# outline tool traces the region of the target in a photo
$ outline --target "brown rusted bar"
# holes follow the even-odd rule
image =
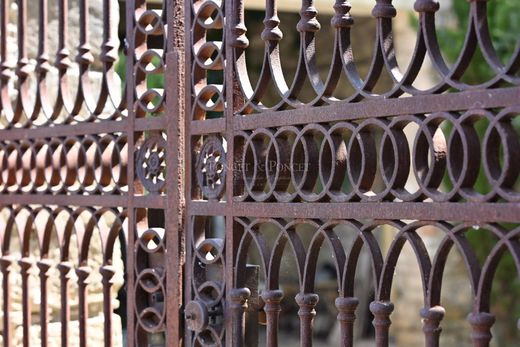
[[[63,347],[69,346],[69,332],[70,310],[69,301],[70,289],[69,282],[71,278],[71,273],[73,268],[73,264],[69,262],[65,261],[58,264],[58,270],[60,274],[60,284],[61,308],[60,312],[61,324],[61,343]]]
[[[8,347],[12,346],[12,338],[10,329],[11,303],[11,296],[10,275],[12,268],[11,268],[14,261],[13,257],[9,255],[2,255],[0,258],[0,269],[2,273],[2,293],[3,291],[2,300],[2,306],[4,315],[3,324],[3,335],[2,333],[3,343],[4,347]]]
[[[475,346],[478,347],[489,347],[490,342],[492,338],[491,328],[494,324],[496,320],[495,316],[489,313],[483,312],[478,313],[472,313],[468,316],[468,320],[471,325],[472,329],[471,337]]]
[[[231,300],[229,308],[231,312],[233,324],[233,330],[232,332],[233,336],[234,346],[241,347],[245,346],[244,343],[245,314],[248,307],[247,301],[251,294],[251,291],[247,288],[232,289],[230,295]]]
[[[319,300],[319,296],[317,294],[309,293],[299,293],[296,297],[296,302],[300,308],[299,307],[298,315],[300,319],[300,342],[302,347],[312,347],[313,337],[312,329],[314,317],[316,316],[315,308]]]
[[[391,324],[390,316],[394,309],[393,303],[387,302],[375,301],[370,304],[370,310],[374,316],[373,324],[375,328],[375,343],[377,347],[389,347],[389,328]]]
[[[88,294],[87,287],[88,286],[87,279],[90,275],[91,271],[91,268],[87,266],[80,266],[75,269],[76,274],[78,278],[78,305],[79,313],[78,317],[79,325],[79,341],[80,347],[86,347],[87,345],[88,334],[87,331],[88,307],[87,294]]]
[[[49,318],[48,305],[48,287],[49,271],[53,264],[51,260],[47,259],[43,259],[38,261],[37,265],[40,271],[39,273],[40,281],[40,293],[41,297],[40,308],[40,330],[41,347],[48,347],[48,322]]]
[[[112,307],[112,296],[111,292],[112,288],[112,280],[117,271],[117,269],[110,265],[105,265],[101,267],[100,272],[102,277],[103,293],[103,303],[104,325],[104,346],[108,347],[112,346],[112,316],[113,312]]]
[[[340,297],[336,299],[335,303],[338,310],[338,314],[337,319],[340,323],[341,335],[341,342],[340,346],[345,346],[347,347],[354,346],[354,324],[356,317],[355,312],[357,307],[359,303],[359,299],[352,297]]]
[[[439,341],[442,328],[440,327],[440,323],[444,317],[445,313],[445,308],[438,306],[430,308],[423,308],[421,311],[421,316],[423,319],[423,329],[425,336],[425,342],[426,346],[439,347]]]
[[[22,306],[23,328],[23,339],[22,339],[24,347],[29,347],[30,343],[31,311],[31,304],[30,300],[31,296],[31,289],[29,281],[29,271],[33,264],[32,258],[24,257],[18,261],[20,268],[22,292]]]
[[[261,293],[261,297],[265,303],[264,310],[266,314],[266,321],[267,325],[266,340],[267,346],[278,347],[278,337],[279,317],[281,310],[281,301],[283,297],[283,292],[280,290],[267,290]]]
[[[323,21],[313,0],[301,0],[298,22],[291,28],[281,22],[280,0],[265,0],[262,32],[248,31],[247,0],[126,0],[102,0],[100,38],[91,32],[93,2],[0,0],[0,270],[2,274],[3,345],[32,343],[31,300],[34,291],[30,282],[35,239],[41,255],[39,261],[41,346],[50,343],[48,322],[51,268],[58,265],[61,301],[61,346],[69,346],[72,272],[77,274],[80,346],[88,346],[88,257],[93,233],[100,233],[104,259],[101,266],[105,346],[114,346],[113,280],[120,269],[111,258],[117,240],[125,233],[127,313],[128,346],[156,345],[251,346],[258,344],[258,311],[263,308],[267,323],[266,347],[278,347],[284,285],[279,273],[287,249],[296,262],[295,278],[302,291],[297,296],[301,346],[312,346],[318,264],[326,242],[332,255],[339,296],[335,301],[343,346],[355,346],[354,325],[360,300],[353,296],[361,250],[366,247],[371,259],[376,301],[370,303],[377,347],[389,347],[390,316],[396,303],[389,302],[395,269],[405,243],[412,245],[420,268],[424,305],[421,314],[426,347],[440,347],[444,308],[441,301],[442,281],[448,255],[456,247],[464,259],[475,304],[468,318],[474,346],[489,347],[495,318],[490,305],[495,272],[503,254],[511,252],[518,268],[520,141],[516,124],[520,114],[520,50],[512,47],[506,60],[495,47],[487,1],[469,1],[466,38],[454,63],[445,59],[437,21],[444,3],[434,0],[415,0],[408,10],[417,13],[416,43],[406,67],[400,65],[394,41],[400,34],[394,24],[401,9],[390,0],[375,0],[371,14],[375,22],[374,39],[362,40],[374,47],[368,67],[357,60],[356,25],[349,0],[329,1],[330,21]],[[14,262],[20,265],[23,327],[21,341],[13,333],[11,281]],[[465,236],[476,228],[498,240],[481,265]],[[478,84],[468,84],[466,78],[477,56],[488,64],[489,74]],[[433,257],[420,228],[440,229],[443,240]],[[126,38],[120,52],[117,34],[116,5],[125,6]],[[388,227],[397,230],[386,256],[373,231]],[[288,58],[282,48],[284,33],[299,40]],[[123,86],[115,69],[121,52],[127,57]],[[318,36],[328,40],[330,62],[323,65]],[[58,7],[57,29],[50,24],[48,5]],[[438,75],[428,88],[420,88],[424,72]],[[50,257],[53,236],[58,239],[59,260]],[[309,246],[298,228],[312,228]],[[29,26],[37,20],[38,34],[32,39]],[[57,52],[49,52],[50,38],[57,38]],[[283,60],[290,58],[298,62],[290,72]],[[16,232],[22,252],[15,252]]]

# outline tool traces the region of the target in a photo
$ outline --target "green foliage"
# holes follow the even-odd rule
[[[488,0],[488,17],[489,29],[495,50],[503,63],[506,64],[518,42],[520,31],[520,1],[516,0]],[[466,29],[469,23],[469,2],[455,0],[453,3],[453,13],[456,23],[451,27],[444,27],[438,30],[438,36],[444,55],[449,62],[455,62],[459,55],[465,39]],[[464,82],[471,84],[476,84],[481,83],[492,77],[493,73],[478,49],[469,69],[465,72]]]
[[[126,55],[121,51],[120,50],[118,59],[115,66],[115,71],[120,78],[122,82],[123,87],[124,86],[126,79]]]

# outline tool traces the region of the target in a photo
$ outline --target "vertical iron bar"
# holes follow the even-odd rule
[[[39,25],[38,40],[38,47],[36,71],[38,84],[37,97],[38,97],[37,101],[40,108],[43,108],[45,116],[48,116],[51,111],[48,109],[49,101],[43,99],[48,97],[45,92],[46,88],[44,81],[46,75],[50,69],[48,51],[47,30],[48,32],[48,0],[39,0],[39,12],[38,21]]]
[[[48,310],[48,285],[49,271],[52,265],[52,261],[48,259],[41,259],[37,264],[40,271],[40,290],[41,294],[40,307],[40,312],[41,346],[46,347],[48,343],[48,317],[49,313]]]
[[[27,0],[17,0],[18,4],[17,36],[18,52],[17,74],[22,82],[28,75],[26,68],[28,64],[27,51],[26,37],[27,21]]]
[[[229,305],[230,315],[233,322],[232,331],[231,331],[233,343],[235,347],[241,347],[245,346],[244,343],[245,313],[248,306],[247,301],[251,294],[251,291],[247,288],[242,288],[238,289],[232,289],[230,293],[230,300]]]
[[[192,0],[186,0],[184,4],[184,10],[182,13],[184,17],[184,29],[185,33],[184,40],[184,68],[183,72],[184,90],[183,101],[185,113],[184,125],[185,133],[185,141],[183,157],[184,162],[185,172],[183,177],[184,183],[183,191],[186,202],[191,202],[192,198],[192,184],[193,170],[192,145],[191,127],[192,95],[191,91],[192,79],[191,63],[192,59],[192,44],[191,46],[192,32],[191,28],[192,22]],[[192,217],[190,209],[190,204],[186,203],[185,210],[184,230],[185,248],[185,255],[188,265],[184,266],[185,271],[183,284],[184,286],[184,293],[183,298],[185,303],[190,302],[192,295],[192,289],[191,285],[192,277],[192,272],[187,270],[189,267],[189,260],[191,260],[193,255],[192,245],[193,233],[193,228]],[[191,346],[191,332],[187,329],[184,330],[184,343]]]
[[[87,289],[88,283],[86,282],[91,272],[90,267],[86,266],[81,266],[76,269],[76,274],[78,278],[78,305],[79,315],[78,319],[79,323],[79,341],[80,347],[87,347],[87,340],[88,334],[87,330],[88,310],[88,301],[87,299],[88,293]]]
[[[225,288],[227,288],[225,297],[227,302],[231,301],[231,294],[229,289],[234,288],[234,267],[237,244],[234,235],[234,228],[235,224],[234,217],[234,174],[233,167],[235,162],[233,118],[236,110],[235,91],[238,85],[235,81],[234,71],[232,62],[234,59],[233,49],[230,45],[226,44],[224,50],[225,63],[224,66],[224,98],[227,106],[224,111],[225,123],[225,138],[227,142],[226,155],[227,163],[229,172],[226,176],[226,188],[225,197],[226,201],[225,230],[225,250],[226,268],[225,273],[226,283]],[[229,19],[230,23],[235,16],[234,11],[236,11],[237,4],[234,0],[223,0],[224,12],[224,22]],[[231,42],[233,38],[233,25],[225,25],[223,32],[223,42]],[[241,324],[241,322],[234,322],[232,318],[225,321],[225,330],[232,333],[234,324]],[[232,334],[226,334],[226,338],[225,345],[230,347],[233,345]]]
[[[136,346],[135,334],[135,292],[134,288],[135,284],[135,257],[134,250],[136,229],[135,224],[134,195],[134,179],[135,175],[134,166],[135,141],[134,137],[135,117],[134,99],[135,97],[135,77],[134,73],[135,53],[135,36],[134,38],[136,0],[126,0],[126,43],[127,47],[126,74],[126,83],[127,81],[126,95],[128,112],[127,129],[128,155],[129,161],[127,166],[128,192],[127,206],[128,222],[127,273],[127,345],[131,347]]]
[[[183,54],[184,46],[183,40],[184,36],[183,21],[177,15],[184,7],[184,1],[167,0],[166,4],[168,33],[164,33],[167,47],[165,77],[166,108],[167,126],[167,135],[168,147],[166,160],[168,164],[166,183],[167,200],[166,221],[166,242],[169,256],[166,257],[167,275],[166,290],[169,298],[166,302],[167,306],[167,313],[166,342],[168,346],[178,344],[181,339],[181,316],[184,255],[184,232],[183,228],[184,208],[184,188],[182,179],[185,174],[184,167],[185,111],[183,106],[184,86],[183,72],[184,66]]]
[[[353,330],[354,328],[354,323],[356,318],[355,311],[359,303],[359,299],[352,297],[340,297],[336,299],[335,303],[338,310],[338,314],[337,319],[340,323],[341,335],[341,342],[340,346],[353,346],[354,338]]]
[[[73,267],[72,263],[67,261],[63,261],[58,265],[58,269],[60,273],[61,306],[60,314],[61,318],[61,347],[69,347],[69,329],[70,313],[69,300],[70,290],[69,285],[70,275]]]
[[[51,118],[54,119],[60,115],[61,109],[65,106],[69,107],[68,103],[71,101],[68,98],[67,71],[71,65],[70,56],[70,52],[67,46],[68,38],[68,0],[59,0],[58,4],[59,6],[58,42],[57,54],[55,64],[58,70],[58,98]]]
[[[248,265],[246,269],[246,286],[250,291],[251,293],[247,301],[247,307],[245,315],[245,333],[244,331],[245,346],[250,347],[258,347],[259,339],[258,329],[259,323],[259,311],[260,307],[259,298],[259,278],[260,266],[256,265]]]
[[[391,321],[389,317],[393,311],[394,307],[392,303],[379,301],[375,301],[370,304],[370,310],[374,316],[373,324],[375,328],[376,340],[376,347],[388,347],[389,343],[389,328],[391,324]]]
[[[267,331],[266,342],[266,347],[278,347],[278,337],[279,317],[281,310],[281,301],[283,297],[283,292],[280,290],[265,290],[261,296],[265,303],[264,310],[266,314]]]
[[[0,259],[0,269],[2,273],[2,277],[3,305],[3,336],[3,343],[4,347],[11,347],[12,344],[11,341],[12,338],[10,328],[11,318],[11,295],[10,276],[12,264],[14,260],[11,255],[3,255]]]
[[[471,338],[475,347],[489,347],[492,337],[491,329],[494,324],[496,320],[495,315],[485,312],[481,312],[477,313],[472,313],[468,316],[468,320],[472,328]]]
[[[425,335],[425,340],[426,346],[431,347],[439,347],[439,343],[440,335],[442,330],[439,325],[445,314],[445,309],[439,306],[434,307],[422,309],[420,313],[423,320],[423,331]]]
[[[313,340],[312,333],[312,327],[314,318],[316,314],[315,308],[319,300],[318,294],[308,293],[299,293],[296,297],[296,301],[300,308],[298,312],[298,315],[300,319],[300,347],[312,347]]]
[[[27,257],[24,257],[18,261],[20,267],[20,271],[22,282],[22,305],[23,327],[23,347],[30,347],[30,337],[31,315],[31,303],[30,299],[31,297],[29,284],[30,280],[29,275],[30,277],[29,271],[33,264],[31,259]]]
[[[104,265],[99,269],[102,277],[103,295],[103,303],[104,325],[104,346],[108,347],[112,346],[112,312],[113,314],[112,305],[112,295],[111,291],[112,287],[112,280],[117,270],[114,266],[110,265]]]

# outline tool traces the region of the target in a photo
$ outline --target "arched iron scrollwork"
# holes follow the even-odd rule
[[[256,84],[246,58],[250,42],[243,1],[190,0],[186,2],[127,0],[127,96],[114,70],[119,56],[116,29],[117,0],[101,0],[102,25],[98,39],[89,30],[89,1],[57,1],[56,52],[50,52],[49,1],[37,0],[37,18],[29,18],[29,1],[0,0],[0,224],[4,344],[30,345],[34,336],[30,304],[34,283],[40,283],[40,337],[43,346],[50,341],[48,298],[53,269],[59,271],[61,340],[65,346],[71,341],[71,286],[78,291],[78,333],[81,346],[88,345],[90,280],[99,272],[103,304],[105,346],[114,345],[113,288],[120,270],[114,256],[118,241],[128,242],[129,345],[176,344],[185,320],[184,342],[191,346],[249,346],[259,308],[265,316],[267,346],[278,345],[280,320],[288,300],[296,306],[301,346],[311,346],[317,308],[326,298],[317,294],[318,259],[326,247],[333,256],[337,313],[342,345],[354,345],[354,326],[362,306],[373,314],[377,347],[388,347],[398,303],[392,299],[395,270],[407,244],[412,248],[420,271],[423,306],[419,311],[426,346],[438,346],[449,309],[442,301],[442,284],[449,254],[458,250],[467,269],[473,305],[467,320],[475,346],[489,347],[497,317],[492,313],[491,292],[499,263],[507,253],[520,269],[518,213],[520,174],[519,108],[518,103],[520,44],[503,62],[492,42],[487,1],[469,1],[466,39],[452,65],[443,56],[436,20],[443,4],[433,0],[415,0],[413,8],[418,18],[415,48],[406,67],[399,66],[394,45],[394,24],[398,11],[391,0],[374,0],[375,41],[369,71],[362,77],[353,44],[355,23],[349,0],[330,1],[331,23],[324,22],[312,0],[302,0],[294,31],[299,38],[296,70],[291,81],[282,63],[283,25],[276,0],[266,0],[263,32],[262,64]],[[374,299],[365,305],[356,294],[357,266],[363,249],[370,257]],[[332,57],[326,72],[317,65],[317,33],[331,27]],[[16,270],[20,274],[22,329],[12,330],[12,284]],[[464,82],[470,66],[480,55],[491,72],[491,78],[475,86]],[[486,255],[479,260],[467,236],[477,229],[496,240]],[[285,256],[293,257],[297,294],[283,288],[280,269]],[[427,57],[438,79],[427,89],[418,88],[419,75],[427,69]],[[441,243],[431,255],[420,228],[436,229]],[[247,281],[248,261],[255,260],[264,282]],[[384,227],[395,232],[385,252],[375,232]],[[77,13],[78,37],[71,47],[69,21]],[[101,262],[95,264],[88,254],[99,239]],[[342,79],[353,88],[349,96],[340,94]],[[38,45],[35,53],[30,50],[32,26]],[[57,245],[58,259],[52,258],[52,245]],[[386,88],[382,82],[386,73],[391,79]],[[184,315],[180,314],[183,281]],[[178,31],[185,12],[183,35]],[[299,230],[309,226],[307,239]],[[174,278],[183,267],[185,278]],[[272,234],[263,235],[267,223]],[[12,334],[23,330],[21,340]]]
[[[63,194],[80,193],[92,195],[104,193],[109,194],[123,193],[127,192],[127,182],[128,148],[126,135],[119,133],[110,134],[94,134],[56,138],[37,138],[26,140],[8,140],[0,142],[0,155],[3,169],[0,179],[0,190],[5,193]]]
[[[101,37],[92,38],[89,25],[91,18],[87,1],[82,2],[80,6],[73,8],[65,1],[59,1],[54,4],[59,9],[57,17],[59,30],[53,34],[57,36],[57,52],[50,52],[48,36],[51,32],[49,24],[49,5],[47,1],[40,1],[29,4],[37,7],[35,18],[28,16],[29,9],[27,0],[19,1],[4,0],[1,4],[2,14],[0,59],[1,63],[1,74],[0,83],[1,93],[2,129],[41,127],[82,122],[97,122],[101,120],[120,120],[125,117],[125,99],[121,94],[121,82],[115,71],[118,54],[117,22],[118,14],[117,2],[103,0],[102,13],[103,27]],[[79,35],[76,48],[70,47],[68,41],[71,30],[68,24],[69,18],[73,15],[80,20],[76,23]],[[12,25],[17,25],[16,48],[12,46],[10,29]],[[95,55],[91,46],[93,40],[100,41],[100,52]],[[29,42],[35,42],[31,34],[37,35],[37,49],[28,46]],[[77,82],[73,82],[70,75],[75,73],[80,77]],[[37,33],[29,30],[32,26],[38,27]],[[55,59],[50,57],[56,53]],[[94,63],[101,66],[94,67]]]
[[[34,204],[30,206],[3,207],[0,211],[2,230],[0,235],[2,255],[0,261],[2,274],[3,312],[12,313],[15,309],[13,303],[20,300],[17,293],[11,290],[15,276],[14,267],[18,263],[21,279],[23,314],[23,337],[6,329],[16,323],[14,314],[7,314],[3,323],[3,336],[5,344],[15,342],[21,345],[28,345],[32,339],[38,338],[31,330],[30,300],[39,290],[40,297],[39,312],[42,319],[39,323],[41,330],[39,338],[43,343],[56,338],[56,332],[51,330],[51,319],[58,319],[61,325],[59,332],[64,343],[71,339],[70,323],[70,311],[74,308],[79,311],[77,336],[81,345],[86,344],[89,319],[98,310],[87,305],[93,298],[88,292],[101,289],[100,293],[103,299],[102,312],[105,321],[104,332],[110,335],[117,329],[114,313],[114,297],[113,286],[119,287],[123,272],[121,254],[124,244],[119,244],[126,222],[126,212],[123,208],[39,206]],[[55,305],[48,299],[52,295],[58,295],[61,309],[57,316],[53,312]],[[71,294],[73,286],[77,288],[77,299],[72,301]],[[104,337],[103,342],[108,345],[112,344],[111,337]],[[100,247],[101,254],[95,256],[91,250]],[[95,273],[102,276],[101,283],[97,283]]]
[[[443,287],[443,279],[448,255],[456,250],[461,253],[470,278],[475,307],[467,319],[472,330],[471,339],[476,346],[489,345],[492,337],[491,330],[496,320],[495,315],[489,313],[490,290],[497,263],[507,249],[515,259],[515,267],[520,268],[518,249],[518,224],[506,231],[498,224],[483,224],[478,227],[496,236],[499,240],[482,264],[476,258],[475,249],[467,242],[466,235],[474,231],[477,226],[466,223],[428,222],[375,221],[364,224],[349,220],[320,221],[300,219],[296,220],[284,220],[240,218],[236,221],[243,227],[234,229],[241,232],[238,243],[234,281],[238,287],[231,292],[243,294],[235,296],[240,305],[233,305],[234,328],[239,329],[242,324],[247,306],[249,289],[245,287],[244,277],[249,257],[253,252],[261,255],[260,262],[266,281],[262,296],[267,327],[266,342],[268,346],[278,345],[279,317],[283,300],[294,300],[299,307],[300,327],[300,340],[303,345],[309,345],[313,338],[313,321],[316,314],[314,309],[320,298],[314,292],[319,283],[316,279],[318,257],[324,250],[322,246],[327,243],[332,251],[338,296],[335,301],[338,312],[337,318],[341,328],[341,341],[343,346],[355,345],[353,337],[353,329],[359,304],[354,288],[355,281],[362,275],[357,270],[361,249],[366,248],[370,257],[374,280],[375,299],[369,305],[375,329],[375,342],[377,346],[389,346],[390,339],[391,316],[395,308],[391,298],[392,284],[397,263],[403,255],[404,244],[408,243],[412,248],[421,271],[424,306],[417,315],[422,317],[424,338],[426,346],[436,346],[440,344],[441,326],[445,313],[440,294]],[[286,266],[279,259],[285,248],[289,249],[295,265],[294,273],[300,286],[300,291],[295,298],[284,298],[284,291],[279,287],[281,280],[281,266]],[[443,232],[443,239],[434,254],[429,255],[424,241],[420,236],[420,229],[435,228]],[[384,226],[395,228],[397,232],[384,259],[381,243],[377,241],[373,231]],[[278,227],[276,242],[270,246],[267,242],[266,225]],[[309,241],[303,241],[304,233],[297,230],[304,226],[317,226]],[[354,236],[346,248],[341,241],[348,235]],[[234,339],[243,339],[243,333],[240,329]]]
[[[128,224],[127,199],[133,178],[128,178],[130,146],[127,125],[128,117],[124,83],[116,71],[119,59],[119,2],[114,0],[86,1],[0,0],[0,192],[2,196],[0,210],[0,230],[3,309],[2,342],[4,346],[49,345],[59,340],[64,346],[73,342],[85,347],[90,343],[108,346],[122,345],[122,339],[121,310],[116,296],[123,285]],[[103,321],[98,332],[93,334],[92,324],[97,318]],[[12,291],[11,287],[19,287],[21,291]],[[93,21],[102,24],[96,27],[92,26]]]
[[[340,0],[330,3],[330,24],[323,20],[314,1],[301,0],[298,22],[292,30],[300,37],[294,75],[284,69],[282,49],[284,34],[277,1],[269,0],[265,3],[263,26],[258,38],[249,33],[245,13],[246,1],[224,1],[224,10],[213,1],[194,1],[186,5],[191,17],[187,24],[188,40],[195,47],[186,53],[192,97],[188,99],[192,116],[187,127],[191,175],[187,189],[187,233],[192,251],[187,253],[189,261],[196,259],[203,238],[196,230],[199,220],[225,219],[226,259],[226,303],[230,319],[225,326],[225,342],[235,346],[254,345],[258,308],[266,326],[265,345],[276,346],[281,342],[279,322],[289,304],[297,310],[291,318],[299,321],[301,346],[312,346],[316,308],[328,298],[317,295],[318,260],[326,247],[332,259],[338,295],[329,306],[336,307],[341,346],[355,346],[354,327],[362,312],[371,312],[375,329],[375,342],[378,347],[388,347],[393,331],[392,319],[400,309],[400,302],[392,302],[393,279],[398,260],[405,258],[404,245],[410,245],[419,266],[423,303],[415,318],[422,320],[425,346],[439,346],[449,304],[441,302],[442,285],[448,254],[459,251],[467,271],[474,301],[467,320],[473,345],[489,346],[495,318],[489,305],[491,287],[499,257],[511,255],[517,268],[518,218],[516,214],[520,171],[514,163],[519,159],[518,104],[519,47],[515,47],[505,63],[498,57],[490,32],[488,1],[469,1],[466,39],[453,65],[444,58],[435,20],[444,4],[433,0],[416,0],[408,11],[415,11],[418,19],[415,46],[407,66],[399,66],[394,41],[398,33],[394,25],[400,10],[391,0],[375,0],[371,12],[375,25],[374,47],[368,71],[363,77],[352,41],[356,24],[350,1]],[[356,269],[362,251],[369,253],[374,299],[362,301],[354,288],[360,276]],[[498,239],[493,249],[479,260],[466,236],[478,229]],[[493,74],[488,80],[474,86],[465,82],[471,64],[479,59],[478,49]],[[319,36],[325,28],[331,28],[331,60],[325,69],[317,65]],[[280,275],[281,257],[292,257],[292,274],[298,284],[298,293],[289,293]],[[256,39],[262,39],[261,66],[256,72],[246,59],[258,45],[248,46]],[[216,153],[224,153],[225,177],[218,193],[211,189],[220,158]],[[245,276],[251,261],[259,267],[261,289],[250,287]],[[226,22],[226,46],[208,39],[208,33]],[[438,230],[441,245],[433,251],[419,230]],[[421,74],[429,70],[439,77],[426,88],[419,88]],[[395,232],[384,248],[377,232],[390,233]],[[189,300],[199,295],[190,282]],[[197,344],[197,334],[187,333],[188,341]],[[345,96],[345,82],[352,90]],[[385,75],[391,78],[385,86]]]
[[[350,12],[352,5],[350,1],[338,0],[332,5],[335,13],[330,24],[334,30],[332,59],[325,78],[321,77],[316,61],[316,37],[323,25],[319,23],[314,1],[302,1],[299,21],[296,28],[300,35],[300,43],[297,68],[292,81],[287,79],[287,73],[281,63],[283,57],[280,51],[283,34],[281,30],[276,0],[266,1],[264,28],[261,37],[265,44],[259,80],[254,85],[249,76],[251,72],[245,56],[249,45],[244,14],[244,1],[233,1],[233,16],[234,26],[231,32],[231,44],[234,54],[233,65],[238,81],[240,95],[245,101],[237,115],[334,104],[339,101],[352,102],[368,99],[395,98],[406,94],[414,96],[438,94],[451,89],[461,91],[518,85],[520,50],[518,45],[505,64],[501,61],[493,44],[487,19],[489,4],[485,1],[470,1],[469,12],[469,23],[466,29],[466,41],[453,65],[448,64],[441,51],[435,19],[441,6],[436,0],[416,0],[413,9],[417,12],[419,22],[415,47],[407,67],[399,66],[394,45],[394,33],[392,22],[398,13],[391,0],[377,0],[372,11],[372,16],[377,20],[375,46],[369,71],[365,77],[361,75],[352,42],[354,20]],[[481,51],[485,61],[493,72],[493,77],[477,86],[468,84],[463,81],[471,61],[477,59],[477,48]],[[439,82],[427,89],[416,87],[422,71],[429,68],[425,65],[427,56],[432,61],[434,74],[438,75]],[[347,97],[337,97],[341,75],[345,77],[354,91]],[[301,97],[303,81],[309,81],[314,98],[306,103]],[[380,85],[385,71],[392,80],[391,88],[376,94],[376,87]],[[266,106],[267,90],[271,85],[277,96],[277,102],[272,106]]]

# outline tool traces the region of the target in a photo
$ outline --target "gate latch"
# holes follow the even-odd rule
[[[199,300],[191,300],[186,306],[184,312],[186,323],[187,328],[191,331],[199,333],[207,329],[211,323],[210,320],[213,321],[218,316],[222,314],[222,310],[217,308],[209,307],[205,301]]]

